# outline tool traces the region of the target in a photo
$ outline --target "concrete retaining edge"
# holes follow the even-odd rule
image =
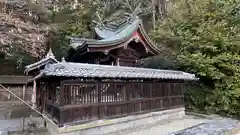
[[[128,123],[139,120],[140,119],[144,119],[151,118],[152,116],[153,122],[156,118],[156,122],[162,120],[178,118],[185,116],[185,108],[180,108],[175,109],[160,111],[156,112],[152,112],[145,114],[136,115],[132,115],[121,118],[112,119],[108,120],[98,120],[84,124],[74,125],[67,125],[63,127],[57,127],[57,125],[54,125],[50,123],[47,124],[47,127],[51,135],[66,135],[71,134],[71,135],[77,132],[84,132],[84,133],[89,131],[92,130],[91,132],[92,132],[97,128],[109,128],[105,126],[117,125],[121,125],[123,128],[124,123]],[[147,120],[145,124],[147,124],[150,122],[148,121]],[[138,126],[140,125],[131,124],[134,126]],[[133,127],[128,127],[131,128],[135,128]]]

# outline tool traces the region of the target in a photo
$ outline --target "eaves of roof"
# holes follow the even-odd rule
[[[29,65],[25,67],[24,73],[27,74],[28,72],[40,67],[47,64],[51,62],[55,63],[59,63],[58,62],[55,58],[50,57],[46,57],[48,58],[45,58],[39,61]]]
[[[184,80],[197,80],[197,79],[194,74],[192,74],[180,71],[170,70],[161,70],[157,69],[139,68],[132,67],[114,66],[101,65],[93,64],[73,63],[63,62],[59,62],[61,63],[52,64],[47,67],[46,67],[40,72],[45,76],[53,76],[70,77],[91,78],[110,78],[115,79],[113,78],[128,79],[165,79]]]

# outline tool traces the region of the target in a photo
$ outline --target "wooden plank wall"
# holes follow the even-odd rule
[[[33,87],[30,85],[31,86],[27,86],[25,85],[28,80],[33,78],[32,76],[28,76],[10,75],[0,75],[0,84],[4,85],[7,88],[17,95],[17,96],[26,101],[31,101]],[[1,87],[0,88],[0,102],[5,103],[8,101],[10,103],[22,103],[19,100],[5,90]]]
[[[26,87],[25,85],[11,86],[13,85],[8,86],[4,85],[15,94],[22,99],[26,101],[31,101],[33,87],[31,86]],[[5,90],[6,89],[0,88],[0,102],[4,102],[9,101],[18,103],[19,102],[20,104],[20,101],[12,95]]]

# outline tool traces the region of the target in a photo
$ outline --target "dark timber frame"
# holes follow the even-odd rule
[[[166,80],[154,81],[132,80],[108,80],[100,79],[96,80],[88,79],[83,80],[81,79],[76,79],[74,80],[66,80],[54,82],[49,81],[44,81],[40,86],[41,89],[47,89],[41,94],[44,94],[45,99],[41,99],[45,102],[44,109],[47,113],[58,125],[62,125],[70,123],[74,123],[85,122],[93,120],[120,117],[128,115],[136,114],[169,109],[183,107],[184,105],[184,84],[185,84],[183,80]],[[57,86],[59,89],[59,93],[56,92]]]

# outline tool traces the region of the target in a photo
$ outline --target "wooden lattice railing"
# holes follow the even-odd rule
[[[91,120],[102,119],[124,116],[131,114],[145,113],[151,111],[164,110],[184,106],[183,88],[183,84],[179,83],[162,83],[140,82],[79,82],[73,82],[69,81],[61,83],[60,96],[59,94],[60,100],[59,104],[52,102],[54,104],[48,104],[48,112],[54,117],[58,124],[62,124],[76,122],[82,122]]]

